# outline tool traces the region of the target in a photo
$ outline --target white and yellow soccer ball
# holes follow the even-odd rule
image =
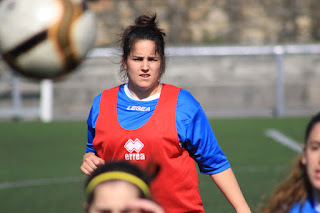
[[[16,71],[26,77],[36,79],[52,79],[61,77],[73,71],[83,60],[86,55],[94,45],[96,34],[96,23],[95,14],[88,9],[84,1],[80,0],[4,0],[0,2],[0,52],[3,60]]]

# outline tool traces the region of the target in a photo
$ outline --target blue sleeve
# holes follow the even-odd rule
[[[189,92],[185,90],[181,90],[179,94],[177,103],[176,118],[177,128],[180,144],[181,142],[182,147],[186,148],[190,154],[195,160],[198,164],[201,174],[215,174],[223,171],[231,167],[226,157],[220,147],[217,141],[210,124],[201,106],[193,97]]]
[[[87,144],[85,152],[87,153],[90,152],[95,152],[93,145],[93,140],[95,136],[95,126],[96,122],[100,109],[100,102],[101,94],[100,94],[94,98],[92,106],[87,120],[88,133],[87,134]]]

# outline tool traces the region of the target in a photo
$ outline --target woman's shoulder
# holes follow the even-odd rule
[[[93,99],[92,106],[100,105],[100,100],[102,95],[102,91],[100,94],[96,95]]]
[[[184,89],[181,89],[178,96],[177,104],[177,108],[180,107],[183,109],[184,108],[188,110],[195,110],[199,109],[200,105],[200,103],[194,98],[190,92]]]
[[[194,98],[190,92],[184,89],[181,89],[179,93],[177,102],[176,111],[176,116],[177,122],[184,121],[184,123],[188,123],[192,122],[192,120],[196,119],[196,120],[205,115],[201,112],[203,111],[199,102]]]

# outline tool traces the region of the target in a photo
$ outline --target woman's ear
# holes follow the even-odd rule
[[[161,72],[164,72],[165,69],[166,59],[164,56],[161,62]]]
[[[124,60],[124,56],[122,56],[122,66],[124,70],[127,70],[127,64],[125,58]]]

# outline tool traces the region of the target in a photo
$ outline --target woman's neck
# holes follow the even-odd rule
[[[162,84],[159,82],[154,88],[146,89],[138,87],[133,86],[129,83],[128,82],[128,87],[131,94],[140,100],[146,99],[147,98],[153,95],[157,94],[161,92]]]

